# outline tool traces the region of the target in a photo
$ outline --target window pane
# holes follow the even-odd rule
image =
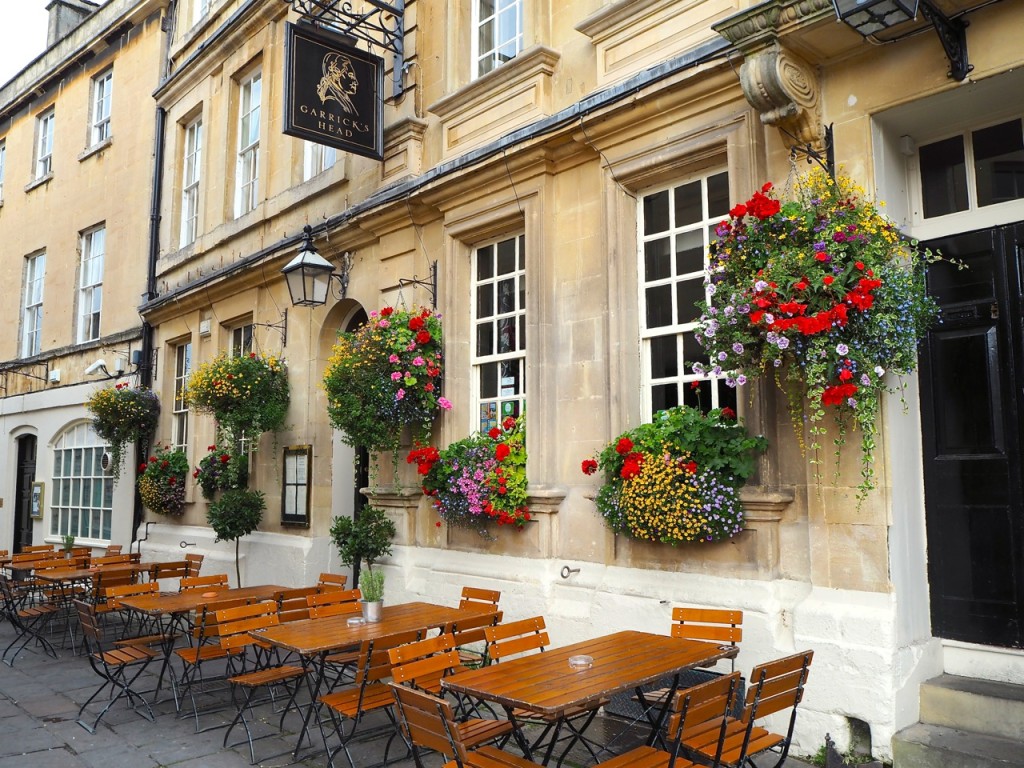
[[[664,285],[646,289],[646,327],[653,328],[672,324],[671,285]]]
[[[495,25],[493,19],[481,24],[478,31],[478,49],[482,54],[490,51],[494,49],[495,45],[494,29]]]
[[[652,409],[652,413],[674,407],[678,404],[678,386],[674,383],[669,384],[657,385],[651,387]]]
[[[728,172],[723,172],[707,178],[708,202],[708,210],[709,216],[713,218],[724,217],[728,212],[730,208],[730,204],[728,182]]]
[[[497,380],[498,367],[496,363],[489,363],[480,366],[480,382],[479,382],[481,398],[493,398],[497,396],[498,389]]]
[[[492,254],[493,252],[493,247],[477,249],[477,280],[483,280],[491,278],[494,274],[494,267]]]
[[[702,220],[701,184],[698,180],[675,188],[674,193],[675,221],[676,226],[691,224]]]
[[[696,302],[701,300],[705,297],[703,281],[703,277],[677,282],[678,314],[677,323],[685,323],[697,321],[700,314],[695,306]]]
[[[666,190],[661,192],[645,196],[643,200],[644,234],[651,234],[666,231],[669,227],[669,192]]]
[[[958,136],[946,140],[922,146],[919,151],[920,156],[923,205],[925,219],[968,209],[967,179],[963,139]]]
[[[676,274],[681,275],[689,273],[700,272],[704,271],[704,242],[702,230],[693,230],[676,235]]]
[[[678,367],[676,337],[673,335],[656,337],[651,340],[650,353],[651,377],[655,379],[678,376]]]
[[[490,317],[494,314],[492,284],[485,284],[487,285],[478,286],[476,295],[477,305],[477,317],[482,318]]]
[[[666,237],[644,243],[645,259],[644,265],[645,267],[644,280],[653,281],[671,277],[671,259],[669,243],[671,242]]]
[[[494,338],[493,325],[489,322],[482,323],[477,326],[477,356],[485,356],[495,354],[494,345]]]
[[[498,298],[498,314],[513,312],[516,308],[516,281],[513,279],[504,279],[499,281],[497,286]]]
[[[504,353],[511,352],[516,350],[516,322],[514,317],[504,318],[498,321],[499,353]]]
[[[690,332],[682,333],[683,343],[684,365],[689,370],[694,362],[702,362],[706,364],[709,362],[709,358],[705,350],[696,340],[694,333]]]
[[[978,200],[979,207],[1024,197],[1024,137],[1021,119],[975,131],[972,135]]]
[[[516,270],[515,249],[515,240],[509,239],[497,244],[497,261],[498,267],[497,274],[500,275],[508,274]]]

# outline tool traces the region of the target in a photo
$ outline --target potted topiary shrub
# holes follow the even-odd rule
[[[342,563],[357,568],[362,561],[366,567],[365,572],[360,571],[358,585],[362,593],[364,618],[368,621],[379,621],[381,617],[384,577],[382,570],[374,570],[373,566],[380,558],[391,554],[391,541],[396,533],[395,525],[381,509],[368,505],[361,510],[354,519],[339,516],[334,519],[330,532],[331,537],[338,549]]]

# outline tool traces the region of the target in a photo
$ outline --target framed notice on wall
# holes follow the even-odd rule
[[[282,486],[282,516],[281,521],[283,525],[308,527],[311,492],[310,476],[311,472],[312,446],[289,446],[284,449],[284,474]]]
[[[30,513],[32,518],[41,519],[43,516],[45,501],[45,484],[41,481],[36,481],[32,485],[30,500]]]
[[[284,108],[284,133],[341,150],[379,160],[383,159],[383,59],[354,47],[350,39],[304,24],[287,23],[285,39]]]

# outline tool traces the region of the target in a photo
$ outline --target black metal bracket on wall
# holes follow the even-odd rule
[[[833,123],[823,127],[823,152],[816,149],[809,143],[799,144],[793,144],[790,148],[790,158],[795,159],[799,156],[805,159],[809,163],[816,163],[827,172],[830,178],[835,182],[836,178],[833,133]],[[785,134],[795,141],[798,139],[790,133],[782,129]]]
[[[950,65],[949,77],[957,81],[963,81],[974,68],[968,61],[966,33],[967,21],[959,18],[949,18],[928,0],[922,0],[919,7],[924,18],[931,23],[937,34],[949,61]]]
[[[405,0],[394,0],[390,3],[379,0],[363,0],[363,4],[371,8],[367,11],[357,12],[349,0],[284,0],[307,21],[326,28],[333,32],[360,40],[371,46],[378,46],[393,54],[392,98],[400,98],[404,92],[403,77],[405,69],[404,46],[404,20]]]

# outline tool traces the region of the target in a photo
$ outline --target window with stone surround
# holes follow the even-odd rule
[[[472,312],[472,342],[471,363],[473,374],[473,428],[485,432],[508,416],[517,417],[525,410],[526,394],[526,298],[525,236],[518,235],[476,247],[473,257]]]
[[[259,197],[259,181],[258,177],[259,161],[262,81],[260,72],[256,71],[240,82],[238,87],[239,101],[238,143],[236,176],[235,217],[238,218],[256,207]]]
[[[6,157],[6,140],[0,140],[0,204],[3,200]]]
[[[524,21],[523,17],[525,0],[473,0],[472,45],[473,77],[476,78],[486,74],[518,55],[524,48]]]
[[[727,170],[715,170],[640,195],[638,201],[638,235],[639,301],[644,420],[648,420],[659,411],[682,403],[707,409],[737,405],[736,391],[726,386],[723,377],[696,375],[691,366],[697,361],[713,367],[694,335],[699,314],[694,302],[704,299],[708,247],[714,236],[714,227],[729,214],[729,179]]]
[[[113,478],[102,468],[102,458],[106,448],[89,421],[72,427],[61,434],[55,442],[52,481],[53,487],[50,493],[50,535],[73,535],[77,538],[106,541],[111,537]]]
[[[172,447],[187,451],[189,436],[189,410],[185,396],[188,379],[192,371],[192,344],[190,340],[172,346],[175,363],[173,385],[172,426]]]
[[[81,254],[80,283],[78,301],[78,330],[77,337],[78,343],[99,339],[102,302],[102,290],[105,255],[105,226],[100,225],[84,232],[81,236]]]
[[[22,332],[21,355],[25,357],[37,354],[41,351],[41,328],[43,313],[43,293],[45,273],[46,253],[42,252],[31,256],[26,259],[26,264],[22,312]]]
[[[338,158],[338,154],[335,148],[304,140],[303,163],[303,181],[307,181],[334,166]]]
[[[38,180],[48,176],[53,171],[52,159],[55,123],[55,110],[51,108],[42,113],[37,119],[36,128],[36,149],[33,179]]]
[[[90,138],[90,146],[94,146],[111,137],[111,114],[113,73],[111,68],[92,79],[92,96]]]
[[[184,137],[180,245],[184,247],[195,241],[198,233],[199,197],[201,174],[203,134],[202,117],[197,117],[184,128]]]

